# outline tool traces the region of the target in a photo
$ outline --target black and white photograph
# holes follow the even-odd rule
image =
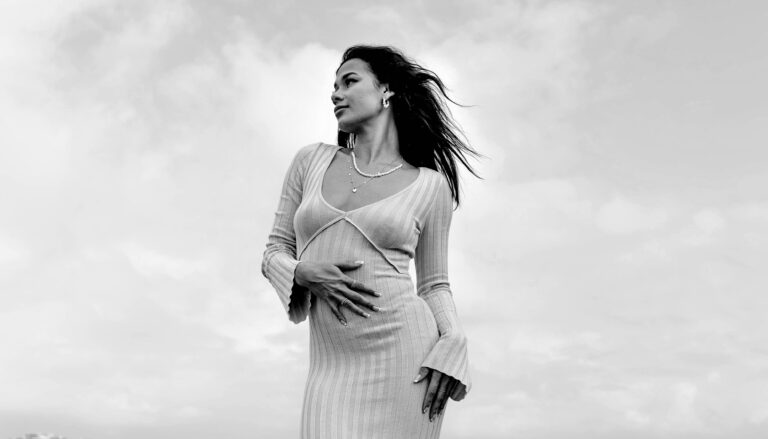
[[[768,431],[768,3],[752,0],[501,0],[386,2],[198,0],[0,0],[0,439],[765,439]]]

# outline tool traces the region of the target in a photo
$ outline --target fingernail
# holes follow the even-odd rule
[[[377,306],[373,306],[372,310],[379,312],[383,310],[383,308]]]
[[[366,313],[364,313],[364,316],[367,318],[371,317],[370,316],[370,314]]]
[[[364,264],[364,261],[360,260],[356,261],[355,262],[355,263],[360,264]]]
[[[381,297],[381,294],[377,292],[374,292],[373,294],[378,297]]]
[[[345,326],[347,326],[347,322],[345,321],[341,321],[341,323]]]

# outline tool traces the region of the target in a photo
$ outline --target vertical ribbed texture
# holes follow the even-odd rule
[[[309,155],[317,150],[320,144],[313,144],[302,147],[294,157],[284,178],[279,203],[275,215],[273,227],[268,239],[267,247],[264,253],[261,268],[262,274],[268,279],[275,289],[291,321],[298,323],[305,319],[310,305],[309,300],[309,292],[304,288],[294,284],[294,271],[299,262],[296,258],[296,237],[293,224],[295,212],[302,200],[304,175],[307,169]]]
[[[461,400],[471,387],[468,362],[467,341],[459,320],[453,299],[448,278],[448,241],[453,209],[452,197],[447,181],[441,177],[432,204],[427,214],[417,245],[415,263],[417,278],[417,294],[426,301],[433,313],[439,329],[440,339],[421,366],[439,370],[461,381],[450,397],[457,401]]]
[[[310,363],[302,406],[301,437],[305,439],[367,439],[438,438],[445,412],[432,422],[420,412],[428,381],[413,384],[413,380],[422,367],[428,367],[457,378],[461,382],[450,398],[461,400],[471,387],[467,354],[467,342],[458,319],[447,277],[447,245],[452,212],[452,201],[447,183],[443,175],[427,168],[421,168],[418,178],[403,190],[376,202],[345,212],[329,204],[321,194],[322,180],[339,146],[313,144],[302,148],[293,159],[285,178],[272,232],[269,236],[261,270],[274,287],[291,321],[298,324],[309,316],[310,340]],[[348,326],[341,325],[326,302],[311,297],[307,290],[293,284],[293,274],[299,261],[337,262],[364,259],[364,266],[344,273],[381,293],[381,297],[365,297],[386,310],[364,318],[344,308]],[[409,278],[408,263],[416,257],[417,285]]]

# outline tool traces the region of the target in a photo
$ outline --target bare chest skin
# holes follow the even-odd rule
[[[331,206],[346,212],[371,204],[375,203],[399,192],[406,188],[418,178],[420,170],[406,163],[399,169],[387,175],[370,179],[359,174],[353,169],[350,177],[351,156],[347,150],[339,150],[335,154],[325,174],[321,187],[322,196]],[[364,169],[358,164],[362,171],[371,174],[380,171],[385,171],[397,166],[396,162],[384,168],[375,170]],[[357,191],[353,193],[350,180],[354,181]],[[363,186],[359,185],[368,180]]]

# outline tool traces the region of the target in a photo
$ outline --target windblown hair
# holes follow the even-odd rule
[[[470,148],[463,132],[454,120],[445,100],[460,106],[446,94],[447,88],[439,77],[432,71],[420,66],[397,49],[390,46],[355,45],[347,49],[343,54],[341,64],[351,59],[359,59],[367,63],[379,84],[388,84],[389,88],[395,94],[389,99],[397,128],[400,153],[407,162],[414,166],[425,167],[441,172],[446,176],[457,208],[460,203],[458,170],[456,162],[457,158],[474,176],[482,179],[467,162],[465,153],[478,157],[483,155]],[[354,134],[338,131],[338,145],[350,147],[354,141]]]

